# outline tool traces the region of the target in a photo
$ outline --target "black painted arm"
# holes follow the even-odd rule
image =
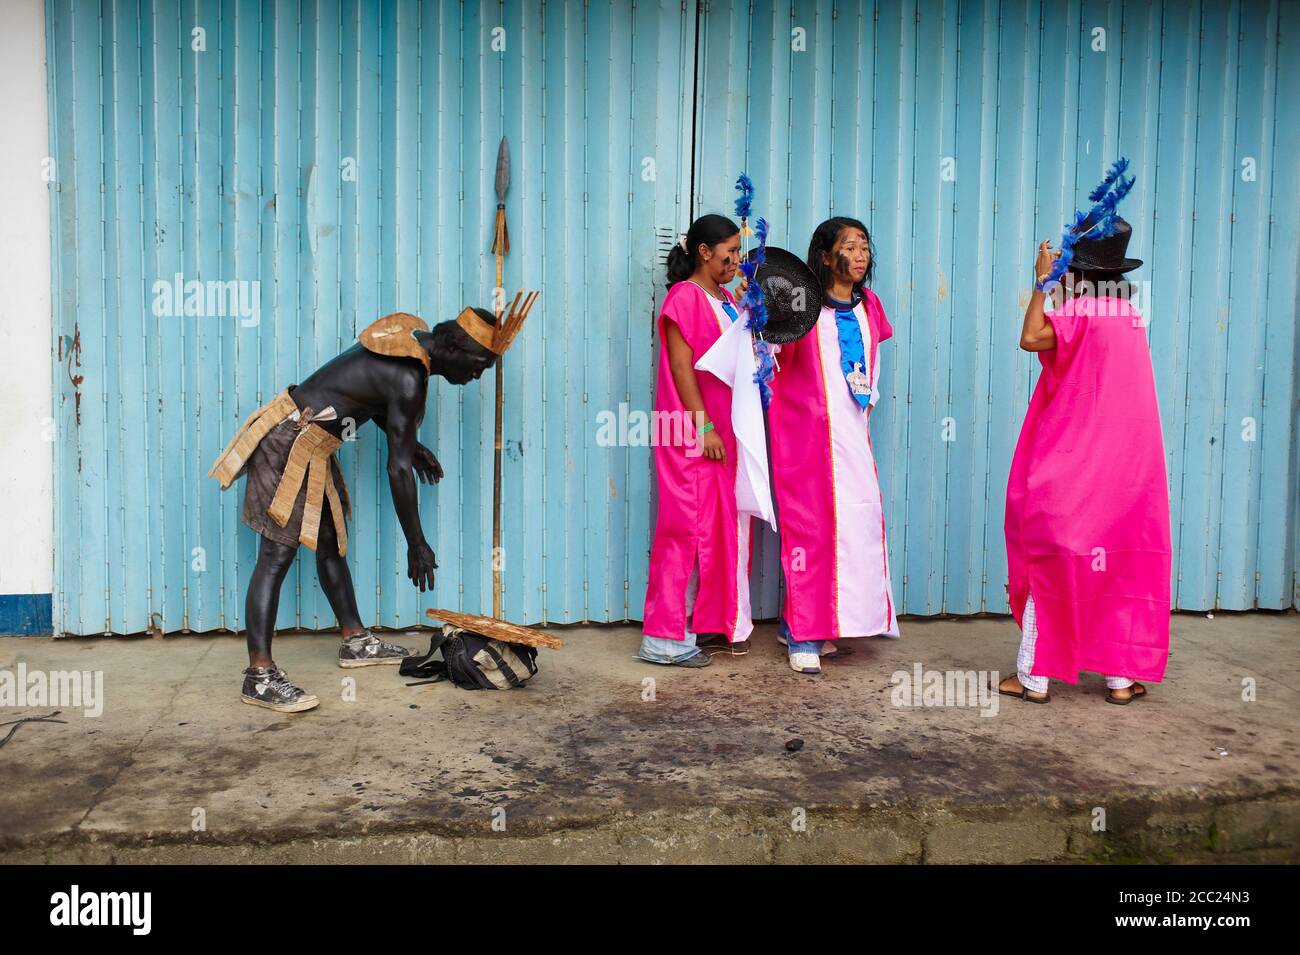
[[[417,440],[414,455],[414,465],[415,471],[421,482],[429,484],[436,484],[446,475],[439,461],[432,451]],[[376,414],[373,419],[381,430],[387,432],[387,421],[386,414]]]
[[[401,386],[390,400],[387,412],[382,416],[388,443],[387,469],[392,498],[399,522],[408,545],[408,576],[421,591],[433,589],[436,559],[424,536],[418,510],[418,491],[414,472],[419,444],[416,438],[427,392],[427,380],[420,380],[418,384]]]

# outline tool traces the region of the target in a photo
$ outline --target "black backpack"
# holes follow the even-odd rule
[[[407,657],[402,661],[399,671],[402,676],[414,677],[434,683],[449,680],[460,688],[472,690],[520,688],[537,673],[535,647],[488,638],[473,632],[446,625],[433,635],[429,652],[422,657]],[[440,651],[442,660],[434,659]]]

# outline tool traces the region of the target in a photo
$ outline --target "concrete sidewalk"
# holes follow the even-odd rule
[[[394,668],[337,669],[335,635],[281,635],[275,644],[278,663],[323,703],[315,712],[286,716],[240,704],[237,696],[246,653],[239,638],[0,639],[0,670],[103,670],[106,701],[102,718],[64,709],[65,723],[22,723],[0,754],[0,861],[436,861],[765,862],[1300,861],[1300,614],[1222,614],[1173,617],[1173,649],[1166,681],[1126,708],[1105,704],[1102,678],[1088,675],[1078,687],[1056,684],[1047,707],[1000,697],[994,716],[976,706],[904,707],[893,704],[895,670],[1013,670],[1017,633],[1010,619],[903,620],[900,641],[854,641],[851,656],[826,662],[822,677],[802,677],[788,670],[771,624],[758,627],[748,656],[719,656],[705,671],[658,667],[633,659],[640,633],[634,627],[561,629],[565,650],[540,652],[540,676],[524,691],[467,693],[448,684],[407,687]],[[2,708],[0,722],[50,713],[56,707]],[[343,701],[344,679],[355,678],[356,702]],[[1242,701],[1245,679],[1255,680],[1257,701]],[[423,652],[427,635],[398,640]]]

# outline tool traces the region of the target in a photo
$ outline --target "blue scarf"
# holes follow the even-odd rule
[[[840,349],[842,371],[851,394],[863,411],[868,408],[871,395],[871,387],[867,372],[867,363],[860,325],[853,309],[861,300],[861,293],[855,289],[852,301],[845,303],[826,295],[826,304],[835,310]]]

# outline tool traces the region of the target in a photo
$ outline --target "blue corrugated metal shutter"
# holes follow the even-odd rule
[[[246,414],[338,352],[371,320],[400,308],[435,322],[453,317],[467,303],[491,304],[495,149],[504,132],[513,150],[506,288],[541,287],[544,295],[506,363],[505,608],[511,619],[530,621],[622,620],[641,613],[648,546],[649,450],[595,446],[595,413],[623,401],[645,409],[651,392],[651,323],[658,278],[656,224],[672,229],[686,216],[694,25],[677,2],[454,4],[353,0],[266,4],[243,0],[166,3],[49,1],[47,22],[55,185],[57,464],[56,631],[78,633],[239,628],[256,539],[237,523],[242,485],[223,495],[205,471]],[[393,516],[383,467],[384,441],[370,426],[340,452],[355,509],[350,556],[364,617],[390,627],[421,622],[422,605],[490,609],[492,386],[489,378],[474,387],[433,387],[421,438],[441,457],[448,478],[420,498],[424,524],[441,563],[432,603],[405,581],[405,544]],[[261,280],[260,325],[219,317],[154,318],[151,285],[180,273],[187,280]],[[305,551],[285,587],[280,626],[326,627],[333,620]]]
[[[649,449],[597,446],[597,413],[651,407],[654,302],[662,292],[662,249],[695,211],[730,211],[736,173],[749,170],[777,242],[801,252],[816,221],[832,212],[860,215],[872,226],[879,257],[876,283],[898,332],[885,354],[886,397],[873,416],[899,597],[905,613],[1003,611],[1002,504],[1010,456],[1036,369],[1014,346],[1035,241],[1051,236],[1114,155],[1129,155],[1140,180],[1125,209],[1156,297],[1149,305],[1174,509],[1176,606],[1186,609],[1293,606],[1300,538],[1297,289],[1300,121],[1300,58],[1283,56],[1282,38],[1300,34],[1296,4],[956,2],[930,3],[636,3],[190,2],[48,0],[50,115],[55,161],[56,631],[78,633],[237,628],[256,541],[238,524],[239,490],[222,495],[204,472],[244,414],[333,355],[376,316],[401,308],[438,321],[491,294],[492,163],[503,132],[515,159],[506,285],[545,291],[506,367],[506,615],[522,622],[637,619],[641,613],[651,525]],[[434,388],[422,434],[449,472],[442,486],[420,492],[425,525],[441,564],[434,602],[475,611],[490,607],[492,385]],[[380,437],[368,427],[341,454],[356,512],[350,556],[364,616],[389,627],[419,623],[423,603],[404,578],[404,543],[390,508]],[[151,286],[180,273],[185,279],[261,281],[259,325],[218,317],[154,318]],[[333,619],[305,553],[281,600],[281,626],[327,627]],[[779,572],[772,540],[763,539],[755,558],[756,611],[775,614]]]
[[[1300,7],[1286,3],[1002,2],[709,2],[703,24],[695,211],[730,211],[735,172],[747,168],[759,188],[755,209],[773,224],[772,242],[803,254],[815,224],[832,213],[860,217],[872,230],[877,252],[875,284],[897,333],[884,352],[884,398],[873,414],[873,439],[884,489],[896,593],[905,614],[1005,612],[1004,500],[1007,471],[1039,365],[1016,347],[1037,241],[1058,243],[1063,224],[1117,155],[1128,155],[1139,180],[1123,211],[1135,228],[1130,254],[1145,260],[1154,300],[1145,304],[1162,409],[1173,510],[1175,607],[1188,609],[1296,606],[1297,453],[1297,228],[1300,223],[1300,123],[1291,105],[1300,93],[1300,65],[1280,44],[1300,31]],[[765,533],[755,554],[755,613],[776,613],[779,563],[773,537]]]

